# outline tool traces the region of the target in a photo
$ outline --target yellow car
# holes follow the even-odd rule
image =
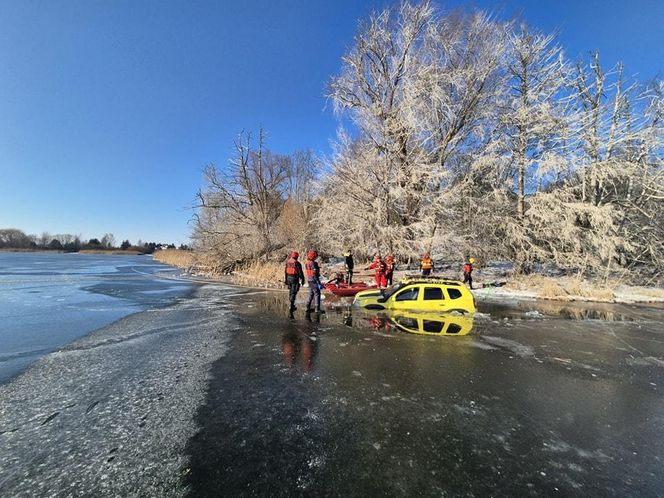
[[[390,314],[390,320],[398,329],[409,333],[427,335],[454,335],[459,336],[468,334],[471,330],[473,325],[473,317],[468,315],[440,315],[429,313],[422,313],[395,311]]]
[[[400,283],[390,288],[382,290],[368,290],[357,293],[353,302],[366,309],[383,310],[415,310],[420,311],[472,313],[476,311],[474,297],[464,284],[457,281],[423,277],[406,279]]]

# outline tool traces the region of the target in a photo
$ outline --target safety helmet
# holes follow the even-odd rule
[[[351,251],[349,250],[345,252],[344,251],[343,256],[345,256],[346,257],[351,255]]]
[[[299,253],[296,251],[292,251],[290,255],[291,258],[296,259],[299,257]]]
[[[382,259],[381,255],[380,254],[376,254],[374,258],[375,261],[381,261]]]
[[[469,261],[471,264],[475,262],[475,258],[471,258],[473,257],[469,258]]]
[[[389,255],[387,256],[386,257],[386,261],[391,262],[393,262],[393,256]]]
[[[316,251],[312,250],[309,250],[307,254],[307,258],[310,260],[315,260],[318,255]]]
[[[428,258],[430,257],[430,253],[427,251],[425,252],[424,252],[423,256],[424,258]]]

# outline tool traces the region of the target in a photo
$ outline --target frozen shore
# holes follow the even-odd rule
[[[474,294],[479,299],[505,301],[542,299],[552,301],[568,302],[572,301],[606,303],[664,303],[664,289],[659,282],[650,282],[654,285],[634,286],[597,279],[591,281],[577,277],[563,276],[559,270],[549,268],[529,275],[513,275],[513,266],[508,262],[495,262],[481,266],[477,265],[473,274],[475,285]],[[283,289],[283,264],[273,261],[266,263],[255,263],[246,269],[236,271],[231,275],[217,276],[194,264],[195,258],[191,251],[159,251],[154,257],[158,261],[184,270],[183,277],[205,282],[217,282],[230,283],[248,288]],[[432,276],[454,280],[462,280],[460,265],[452,262],[438,263],[437,270]],[[321,273],[324,281],[339,273],[343,274],[344,268],[340,258],[333,258],[331,262],[322,264]],[[354,281],[364,281],[370,284],[374,282],[373,271],[363,269],[368,263],[360,263],[356,265]],[[418,273],[417,269],[398,269],[394,275],[394,283]],[[197,268],[193,273],[189,273],[193,268]]]
[[[237,324],[229,313],[229,304],[219,297],[219,287],[203,285],[193,297],[164,308],[156,308],[128,316],[44,357],[24,373],[0,387],[0,488],[5,496],[179,496],[185,492],[181,472],[185,465],[184,447],[196,429],[193,421],[196,409],[204,399],[210,363],[224,355],[231,335]]]

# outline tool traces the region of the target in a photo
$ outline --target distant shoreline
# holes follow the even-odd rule
[[[0,248],[0,252],[5,253],[31,253],[54,254],[87,254],[110,255],[149,255],[151,254],[134,250],[108,249],[102,249],[98,250],[94,249],[84,249],[77,251],[53,250],[38,249],[18,248]]]

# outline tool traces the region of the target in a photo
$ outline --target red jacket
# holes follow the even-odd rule
[[[287,262],[285,266],[284,282],[288,285],[288,278],[290,277],[295,279],[295,281],[301,281],[304,285],[304,276],[301,263],[297,260],[291,257]]]
[[[305,265],[305,272],[308,282],[320,282],[320,270],[319,266],[317,262],[312,260],[308,260]]]
[[[382,261],[376,261],[372,262],[369,266],[370,269],[374,269],[376,273],[377,274],[381,274],[385,273],[386,269],[386,265],[384,261],[380,260]]]

